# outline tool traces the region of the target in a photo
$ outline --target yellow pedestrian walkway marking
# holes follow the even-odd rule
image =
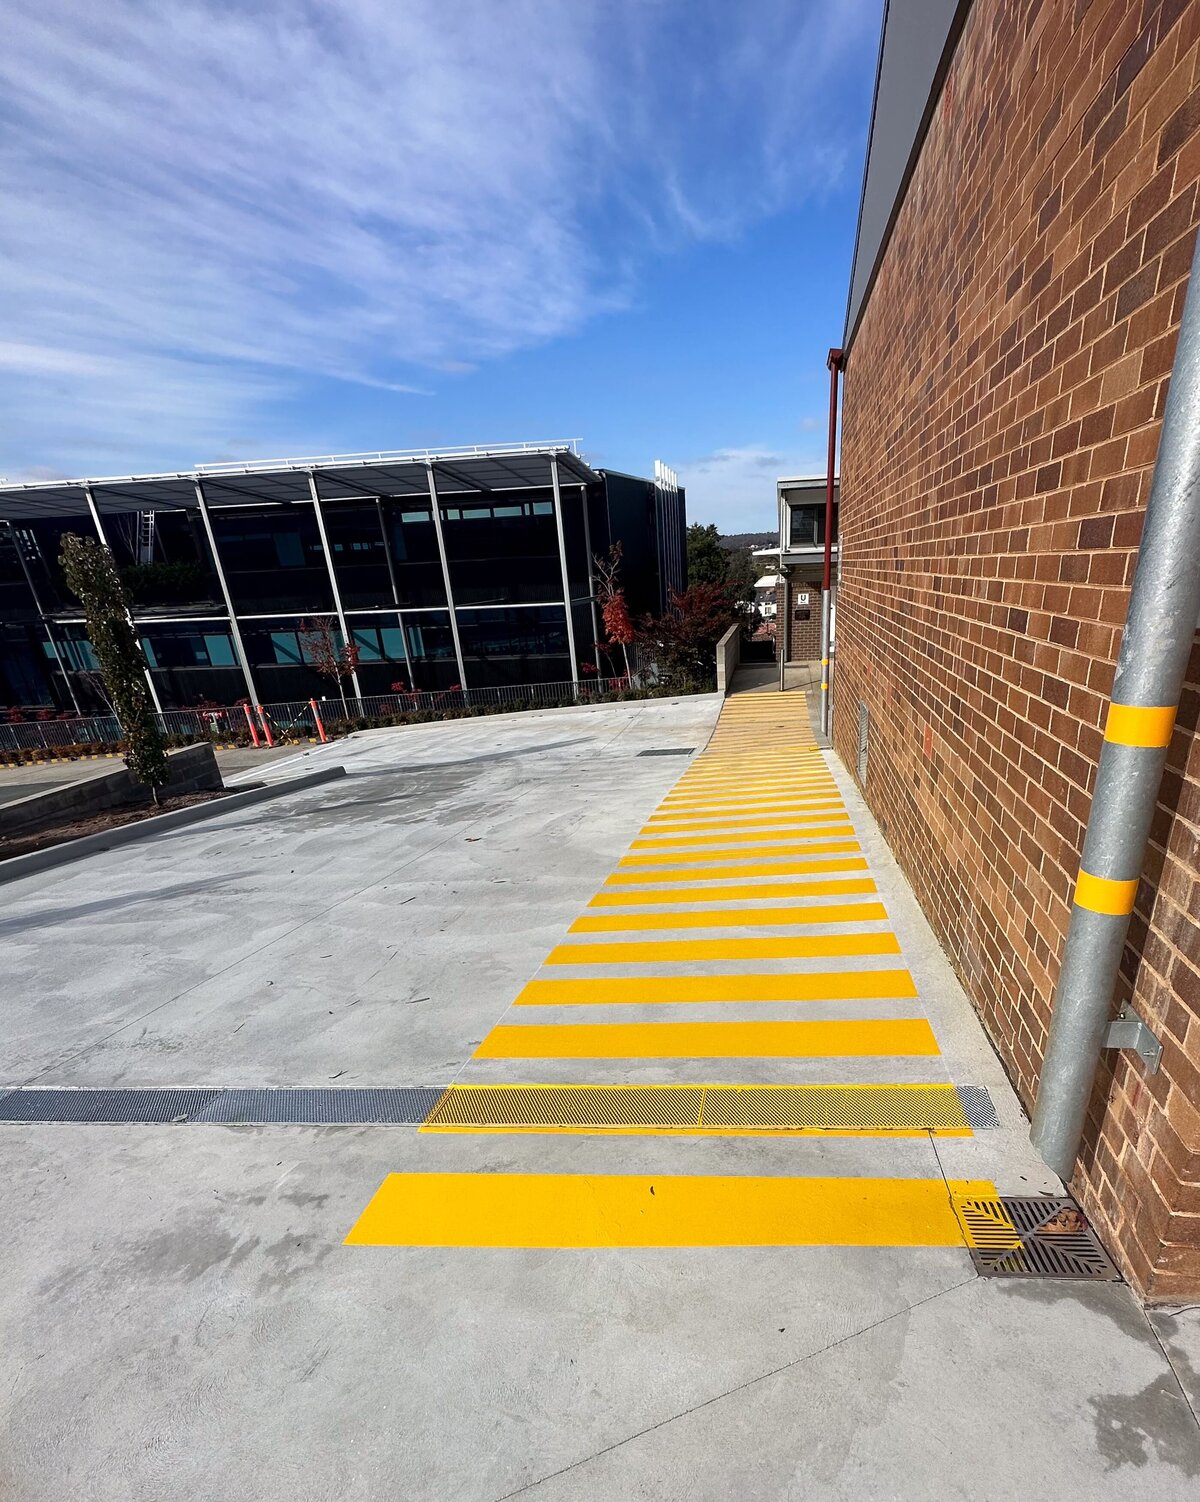
[[[961,1247],[962,1234],[949,1196],[995,1197],[995,1186],[985,1181],[889,1178],[794,1178],[749,1176],[395,1173],[387,1177],[345,1240],[347,1245],[368,1246],[527,1248],[597,1248],[827,1246]]]
[[[478,1059],[552,1059],[677,1058],[681,1059],[859,1057],[912,1057],[937,1055],[938,1048],[927,1020],[915,1018],[860,1021],[734,1022],[607,1024],[505,1025],[495,1027],[473,1055]]]
[[[847,934],[781,938],[655,940],[559,945],[547,956],[546,965],[577,965],[700,962],[719,960],[814,958],[877,954],[900,954],[900,945],[892,933]]]
[[[868,870],[866,858],[859,856],[829,859],[814,857],[799,861],[792,860],[769,863],[735,863],[705,867],[665,865],[661,862],[640,860],[636,864],[651,867],[645,870],[620,870],[607,877],[604,889],[631,884],[662,882],[701,884],[722,881],[731,878],[790,876]],[[840,842],[848,851],[859,848],[854,842]],[[688,862],[703,861],[706,857],[686,856]],[[765,886],[761,889],[768,895],[777,889],[772,886]]]
[[[629,847],[634,850],[669,849],[703,846],[715,846],[744,844],[751,840],[777,839],[786,840],[806,835],[816,837],[843,835],[852,833],[852,827],[847,821],[809,823],[777,823],[773,831],[754,830],[731,834],[710,833],[701,835],[635,839]]]
[[[895,968],[859,971],[805,972],[703,976],[653,976],[586,978],[536,978],[526,983],[514,1002],[515,1006],[704,1004],[904,999],[917,997],[916,985],[908,969]]]
[[[648,913],[586,915],[577,919],[568,930],[570,934],[631,931],[651,931],[690,928],[809,925],[886,920],[886,910],[881,903],[840,904],[813,902],[805,906],[709,910],[701,912]]]
[[[736,861],[758,859],[764,856],[791,858],[843,852],[856,852],[861,848],[855,839],[815,840],[810,843],[785,846],[781,845],[747,846],[737,849],[700,852],[681,851],[674,853],[643,854],[622,857],[618,862],[619,869],[635,866],[671,866],[689,863],[703,863],[723,860]]]
[[[816,879],[805,882],[677,887],[630,891],[601,891],[589,901],[589,908],[623,907],[638,904],[652,904],[660,906],[684,904],[714,904],[719,902],[791,899],[802,899],[821,896],[869,894],[877,890],[876,884],[869,876],[840,879]],[[753,918],[767,911],[790,912],[794,909],[769,909],[757,907],[736,910],[739,914]],[[664,919],[670,915],[656,915]]]
[[[827,821],[835,816],[829,810],[844,809],[840,802],[825,802],[800,806],[787,811],[765,815],[750,813],[735,813],[684,818],[651,818],[642,831],[656,833],[675,831],[700,832],[722,829],[758,828],[763,826],[784,827],[793,822]]]
[[[645,1135],[793,1139],[797,1165],[806,1163],[801,1139],[829,1135],[878,1138],[972,1135],[963,1099],[949,1082],[894,1083],[940,1071],[939,1051],[836,778],[813,739],[802,698],[728,699],[707,747],[661,800],[601,887],[506,1013],[477,1046],[462,1076],[440,1094],[421,1133],[576,1133],[620,1139]],[[992,1185],[934,1179],[503,1173],[407,1173],[388,1176],[347,1238],[348,1245],[430,1247],[962,1246],[952,1195],[995,1195]],[[726,1061],[743,1083],[688,1084],[669,1076],[703,1060]],[[829,1063],[823,1084],[763,1083],[762,1074],[821,1076]],[[640,1072],[657,1075],[657,1083],[598,1083],[596,1072],[628,1081]],[[707,1011],[675,1022],[658,1009],[692,1005]],[[540,1063],[567,1082],[528,1080]],[[878,1084],[834,1083],[869,1069]],[[734,1008],[776,1007],[756,1021]],[[603,1149],[620,1166],[620,1140]]]

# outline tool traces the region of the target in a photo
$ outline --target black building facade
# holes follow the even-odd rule
[[[0,487],[0,706],[97,708],[95,665],[77,603],[66,589],[57,560],[64,533],[103,538],[122,569],[160,707],[305,699],[331,691],[310,660],[313,623],[330,621],[336,642],[352,640],[359,650],[356,678],[345,687],[356,694],[569,681],[610,669],[594,648],[600,630],[589,561],[619,540],[623,551],[622,581],[632,614],[660,613],[685,582],[685,495],[661,464],[653,481],[591,468],[570,443],[199,467],[183,474]]]

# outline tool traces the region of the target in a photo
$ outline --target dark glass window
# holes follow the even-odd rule
[[[454,504],[442,503],[442,517],[452,588],[457,606],[549,601],[562,598],[562,579],[552,501],[549,497],[535,494],[517,499],[503,496],[470,498]]]
[[[561,605],[519,609],[487,609],[458,611],[458,623],[468,683],[471,687],[565,680],[572,676],[568,654],[565,614]]]
[[[796,549],[823,546],[825,541],[825,505],[823,501],[818,504],[791,505],[791,547]],[[834,521],[834,542],[837,538],[837,511],[835,506]]]
[[[329,611],[333,603],[326,566],[315,515],[310,507],[290,507],[259,513],[214,509],[212,519],[218,547],[235,606],[239,612],[300,611]]]

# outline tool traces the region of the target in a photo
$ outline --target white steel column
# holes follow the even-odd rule
[[[562,580],[569,656],[571,665],[572,683],[578,683],[580,671],[577,657],[573,624],[573,616],[566,551],[561,497],[557,461],[555,456],[551,454],[550,467]]]
[[[342,603],[335,572],[331,545],[328,538],[314,471],[309,470],[307,476],[334,601],[344,644],[349,645],[352,641]],[[350,675],[355,697],[361,700],[362,694],[356,669],[352,669]]]
[[[66,664],[54,635],[49,618],[45,612],[30,569],[21,547],[21,543],[16,529],[9,520],[4,523],[9,531],[16,554],[55,660],[61,673],[70,698],[77,715],[82,713]]]
[[[241,634],[232,599],[220,557],[201,481],[197,479],[193,484],[203,525],[229,619],[231,633],[251,704],[256,705],[260,702]]]
[[[376,501],[376,507],[385,559],[394,603],[397,607],[396,615],[406,669],[408,674],[410,691],[416,692],[415,680],[400,603],[398,587],[384,513],[383,498],[379,496]]]
[[[468,688],[454,600],[440,512],[440,505],[432,462],[426,461],[428,487],[447,601],[452,636],[459,673],[459,682],[464,694]]]
[[[83,484],[83,489],[89,511],[101,545],[111,552],[90,484]],[[138,635],[139,650],[142,652],[144,672],[151,700],[157,713],[162,714],[162,707],[149,665],[145,658],[145,653]],[[127,612],[127,618],[137,637],[136,627],[131,613]]]
[[[599,639],[600,631],[596,600],[596,584],[588,513],[586,484],[580,484],[580,495],[583,517],[585,547],[587,551],[588,567],[589,602],[593,633],[593,654],[598,678],[601,675],[601,669]]]

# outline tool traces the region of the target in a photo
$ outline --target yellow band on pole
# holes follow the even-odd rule
[[[1178,706],[1133,706],[1112,702],[1109,707],[1104,740],[1114,744],[1145,748],[1163,748],[1170,744]]]
[[[1117,880],[1097,877],[1081,869],[1078,875],[1074,898],[1075,904],[1089,911],[1112,916],[1125,916],[1133,911],[1139,880]]]

